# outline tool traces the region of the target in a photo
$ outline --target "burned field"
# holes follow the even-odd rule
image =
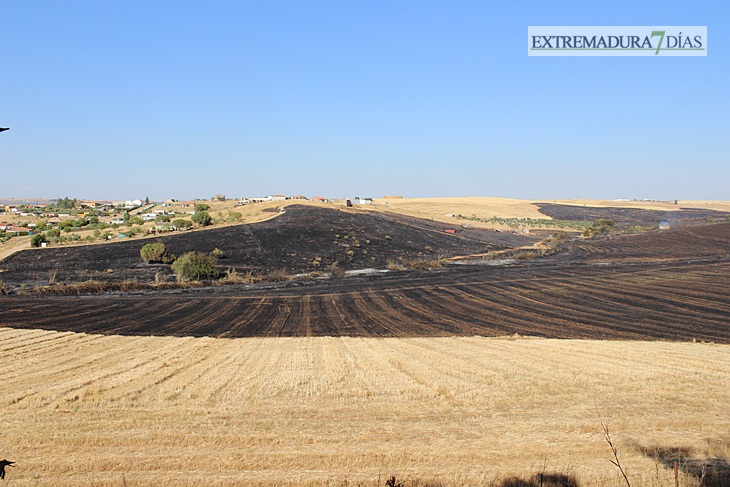
[[[638,226],[655,227],[661,223],[681,225],[704,223],[709,220],[723,220],[726,213],[712,210],[689,208],[680,208],[676,211],[651,210],[626,207],[594,207],[547,203],[537,203],[540,212],[554,219],[561,220],[575,220],[592,221],[606,219],[614,221],[618,227]]]
[[[329,336],[386,337],[500,335],[518,334],[560,338],[699,340],[730,343],[730,224],[722,223],[570,243],[557,255],[497,265],[449,265],[433,271],[391,271],[380,275],[359,275],[336,279],[306,279],[283,283],[265,283],[150,292],[80,296],[3,296],[0,300],[0,326],[111,334],[231,337],[291,336]],[[338,261],[349,268],[382,267],[389,259],[474,254],[507,246],[445,233],[434,222],[401,221],[370,214],[294,208],[277,218],[261,224],[185,234],[163,240],[176,254],[191,249],[209,251],[219,247],[227,254],[221,265],[285,267],[293,272],[317,268],[311,263],[318,255],[324,263]],[[103,252],[137,261],[141,241],[55,251],[76,252],[69,276],[81,269],[103,272],[112,260],[102,261]],[[23,277],[40,279],[47,270],[26,270],[12,261],[3,263],[5,283]],[[134,262],[135,268],[149,273],[156,267]],[[40,255],[44,252],[23,252],[14,259]]]
[[[130,240],[102,245],[41,249],[21,252],[0,263],[3,281],[10,286],[47,284],[51,272],[57,282],[78,282],[90,279],[104,281],[137,279],[143,281],[153,280],[158,272],[171,279],[173,274],[168,265],[145,265],[139,257],[142,245],[155,241],[163,242],[172,254],[181,255],[189,251],[211,252],[216,248],[224,253],[218,264],[222,271],[230,267],[240,271],[253,270],[263,273],[276,270],[291,274],[325,270],[334,263],[345,269],[383,268],[391,261],[412,261],[479,253],[530,244],[538,239],[517,235],[506,235],[488,231],[470,230],[468,235],[446,233],[447,225],[405,217],[300,206],[289,206],[283,214],[264,222],[247,225],[239,225],[158,237],[153,240]]]

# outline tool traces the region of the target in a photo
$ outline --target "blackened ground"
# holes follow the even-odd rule
[[[0,326],[48,329],[107,334],[233,337],[280,336],[423,336],[523,334],[559,338],[700,340],[730,343],[730,224],[716,224],[609,239],[586,241],[562,254],[500,266],[475,265],[449,266],[438,271],[388,273],[383,275],[295,281],[288,283],[210,287],[202,289],[92,296],[0,296]]]
[[[537,203],[540,212],[554,219],[561,220],[593,221],[601,219],[613,220],[618,227],[641,226],[656,226],[663,222],[673,225],[685,225],[695,223],[701,223],[707,220],[723,220],[727,213],[711,210],[680,208],[675,211],[665,211],[618,207],[596,207],[580,206],[546,203]]]
[[[211,252],[217,248],[224,253],[218,264],[221,272],[230,267],[242,272],[249,270],[266,273],[279,268],[288,274],[303,273],[319,270],[325,271],[335,262],[343,269],[385,268],[389,261],[399,262],[432,259],[485,252],[528,244],[536,240],[528,237],[476,230],[466,233],[459,227],[456,236],[445,232],[450,226],[430,221],[363,211],[342,211],[334,209],[295,205],[288,207],[283,214],[264,222],[247,225],[238,225],[162,236],[156,239],[129,240],[109,244],[28,250],[16,254],[0,263],[2,279],[7,287],[46,285],[51,280],[62,282],[139,280],[145,282],[151,282],[159,271],[163,279],[172,279],[170,265],[149,265],[142,262],[139,251],[145,244],[157,241],[164,242],[172,254],[179,255],[191,251]]]

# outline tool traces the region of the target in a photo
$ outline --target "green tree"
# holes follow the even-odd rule
[[[125,223],[124,223],[127,227],[131,227],[133,225],[144,225],[144,220],[138,216],[134,215],[135,216],[131,216],[127,219],[125,219]]]
[[[188,229],[192,227],[194,223],[190,220],[180,219],[175,219],[172,223],[175,228],[180,229]]]
[[[76,207],[77,200],[75,199],[70,199],[67,197],[63,197],[65,198],[58,198],[56,206],[60,209],[72,209]]]
[[[46,236],[43,234],[39,233],[31,236],[30,243],[31,247],[40,247],[42,243],[46,242]]]
[[[188,252],[177,258],[171,266],[177,277],[178,281],[183,282],[191,280],[195,280],[205,278],[215,278],[219,276],[219,272],[216,268],[217,261],[216,257],[211,255],[200,252]]]
[[[206,204],[202,203],[196,203],[194,209],[195,212],[201,212],[206,211],[210,209],[210,206]]]
[[[207,211],[198,211],[192,215],[191,220],[195,223],[201,226],[207,226],[212,223],[212,219],[210,215]]]
[[[164,243],[159,242],[144,245],[140,251],[140,255],[143,261],[147,263],[168,263],[172,262],[169,252]]]

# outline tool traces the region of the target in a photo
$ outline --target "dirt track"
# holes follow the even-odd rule
[[[730,224],[724,223],[609,239],[584,241],[559,255],[505,266],[453,265],[438,271],[412,272],[391,272],[384,275],[297,281],[290,283],[253,286],[230,286],[125,295],[62,297],[3,296],[0,300],[0,326],[48,329],[110,334],[233,337],[276,336],[364,336],[533,335],[560,338],[703,340],[730,343]],[[453,252],[468,250],[472,245],[483,249],[483,243],[432,232],[423,238],[446,249],[451,243]],[[293,232],[308,250],[307,229],[303,226]],[[290,240],[281,240],[290,246],[291,259],[299,259],[302,251]],[[267,230],[272,234],[287,234],[281,224]],[[390,244],[371,236],[386,252]],[[414,255],[424,242],[411,241]],[[362,241],[365,237],[350,229],[349,234]],[[259,228],[254,234],[266,238],[267,233]],[[396,255],[400,248],[393,246],[390,255]],[[207,241],[212,248],[222,242]],[[342,227],[333,223],[332,232]]]

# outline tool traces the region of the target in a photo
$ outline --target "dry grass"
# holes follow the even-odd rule
[[[480,197],[455,197],[451,198],[431,198],[389,199],[377,199],[376,204],[373,208],[380,211],[390,211],[418,217],[456,224],[462,221],[455,218],[446,216],[462,214],[468,216],[475,214],[488,219],[492,217],[509,218],[513,217],[520,218],[549,218],[539,212],[537,207],[533,205],[531,201],[502,198]],[[471,220],[469,224],[475,224]]]
[[[633,208],[653,210],[676,211],[682,208],[690,208],[712,210],[724,212],[730,212],[730,201],[708,200],[679,200],[675,206],[673,201],[669,202],[657,201],[623,201],[607,200],[585,199],[575,199],[573,200],[550,200],[544,202],[556,203],[580,206],[599,207],[616,207]]]
[[[600,421],[610,425],[612,438],[633,486],[673,485],[673,473],[661,463],[664,452],[680,448],[694,459],[730,457],[730,391],[730,347],[692,343],[568,341],[520,338],[479,338],[370,339],[338,338],[230,339],[103,336],[0,328],[0,375],[3,379],[1,455],[17,462],[6,478],[14,485],[122,485],[123,475],[129,485],[345,485],[383,485],[392,474],[405,485],[526,485],[506,481],[537,478],[542,473],[556,472],[574,478],[579,485],[619,486],[624,481],[610,460]],[[683,473],[682,485],[697,485],[696,480]]]
[[[22,288],[16,292],[20,295],[69,295],[102,294],[110,292],[122,292],[177,289],[184,289],[203,286],[200,281],[173,282],[163,280],[158,272],[154,282],[146,282],[134,280],[112,281],[106,281],[88,280],[76,283],[64,283],[52,282],[48,285],[42,286]]]
[[[403,265],[408,269],[415,270],[424,270],[437,269],[443,267],[449,260],[442,257],[435,257],[437,258],[407,261],[403,261]],[[394,270],[398,270],[391,267],[388,268]]]
[[[215,285],[238,284],[250,284],[258,282],[262,280],[261,276],[252,270],[248,270],[244,273],[239,273],[237,269],[229,267],[226,271],[224,276],[220,280],[213,281]]]
[[[375,199],[376,206],[363,208],[378,211],[387,211],[454,224],[459,224],[464,221],[446,215],[462,215],[469,216],[476,215],[487,220],[492,217],[505,218],[525,218],[550,219],[545,215],[540,213],[534,203],[555,203],[580,206],[611,207],[621,207],[673,211],[683,208],[711,209],[730,213],[730,201],[678,201],[677,206],[672,202],[595,200],[526,200],[486,197],[451,197],[449,198],[433,198]],[[500,227],[498,225],[469,221],[470,226],[481,227]]]

